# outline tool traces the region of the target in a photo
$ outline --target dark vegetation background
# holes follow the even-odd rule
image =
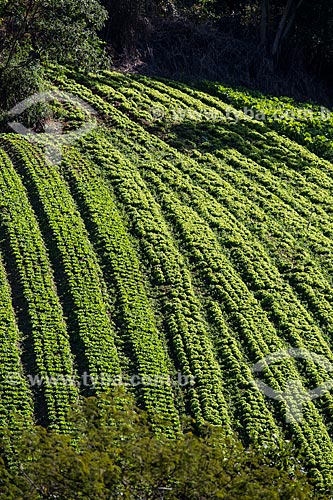
[[[277,95],[288,95],[301,100],[311,99],[327,105],[333,103],[333,0],[67,0],[0,0],[0,106],[6,109],[39,88],[42,81],[42,67],[51,62],[70,65],[81,71],[110,67],[110,59],[105,57],[105,47],[115,69],[190,81],[203,79],[216,80],[234,85],[243,86]]]
[[[303,100],[310,99],[331,105],[333,97],[333,0],[119,0],[102,0],[110,16],[102,35],[110,44],[115,66],[122,70],[137,71],[150,75],[186,80],[207,79],[244,86],[278,95],[284,94]]]

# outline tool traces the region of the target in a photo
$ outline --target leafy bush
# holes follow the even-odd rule
[[[270,450],[246,449],[237,440],[220,438],[217,432],[208,428],[202,437],[195,436],[189,429],[175,440],[156,435],[151,431],[146,414],[135,407],[132,400],[122,392],[96,399],[92,398],[85,401],[84,418],[77,423],[77,436],[72,437],[61,435],[39,428],[23,435],[14,443],[17,450],[16,466],[12,468],[5,467],[4,455],[0,461],[0,494],[6,498],[35,500],[56,498],[66,500],[85,498],[100,500],[117,498],[132,499],[200,500],[221,498],[228,499],[240,497],[244,499],[307,499],[312,497],[312,490],[302,473],[294,466],[297,462],[291,449]]]
[[[41,69],[44,63],[51,61],[66,64],[83,69],[92,69],[100,66],[105,56],[101,42],[96,34],[103,26],[107,18],[107,13],[98,0],[5,0],[0,3],[0,78],[1,92],[0,97],[3,104],[9,106],[28,94],[38,89],[40,85]]]

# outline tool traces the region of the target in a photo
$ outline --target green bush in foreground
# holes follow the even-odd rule
[[[216,429],[207,428],[199,438],[189,428],[176,440],[152,433],[145,413],[135,408],[129,397],[121,393],[114,396],[105,396],[99,399],[91,398],[85,402],[84,418],[78,422],[72,436],[60,435],[42,428],[38,428],[12,438],[16,466],[8,466],[5,450],[7,439],[3,440],[0,463],[0,494],[3,498],[16,500],[25,499],[94,499],[98,500],[119,498],[145,500],[163,498],[172,500],[219,499],[306,499],[313,498],[313,492],[305,477],[298,468],[298,461],[291,450],[246,449],[236,440],[221,438]]]

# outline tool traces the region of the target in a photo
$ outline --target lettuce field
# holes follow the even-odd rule
[[[0,134],[0,425],[15,429],[39,423],[64,432],[72,427],[68,411],[85,395],[106,390],[116,380],[136,380],[127,387],[147,411],[156,430],[172,435],[180,431],[184,415],[192,416],[200,427],[205,421],[220,427],[222,433],[239,435],[244,442],[275,443],[293,442],[304,454],[304,467],[323,490],[333,483],[333,399],[329,374],[333,359],[333,119],[320,120],[320,109],[307,103],[307,116],[299,117],[300,104],[282,99],[283,110],[293,114],[293,120],[273,119],[269,101],[262,96],[207,83],[201,90],[178,83],[108,72],[84,76],[52,67],[47,74],[47,88],[73,94],[97,111],[97,127],[64,149],[61,163],[47,163],[42,148],[16,133]],[[68,131],[81,125],[84,113],[73,105],[52,103],[54,116],[61,116]],[[273,363],[264,363],[260,374],[251,368],[262,359],[292,348],[307,355],[278,357]],[[254,119],[244,113],[244,105],[267,113],[266,120]],[[297,387],[295,407],[302,410],[298,419],[288,395],[292,380]],[[284,397],[269,397],[262,388],[267,386]],[[309,397],[310,391],[320,387],[326,389]]]

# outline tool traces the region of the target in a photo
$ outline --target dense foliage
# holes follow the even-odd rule
[[[103,27],[107,16],[105,11],[98,0],[0,0],[0,94],[1,104],[15,104],[21,98],[26,97],[41,84],[41,65],[49,60],[78,67],[92,69],[100,66],[103,57],[102,43],[96,33]]]
[[[215,79],[226,83],[246,85],[256,89],[304,98],[310,97],[323,101],[332,102],[333,24],[333,8],[331,0],[319,0],[315,2],[304,0],[168,0],[133,1],[103,0],[110,16],[103,34],[117,53],[136,54],[137,65],[133,62],[134,67],[149,74],[188,80],[203,78]],[[129,63],[125,57],[122,64]]]
[[[245,85],[279,94],[283,93],[303,98],[309,97],[331,103],[331,69],[333,58],[333,8],[330,0],[311,2],[307,0],[132,0],[0,0],[0,107],[9,107],[42,86],[42,68],[45,63],[56,62],[87,71],[111,63],[102,41],[106,42],[116,65],[138,68],[150,74],[189,79],[209,78],[231,83]]]
[[[233,499],[239,496],[244,499],[268,498],[274,500],[305,500],[313,498],[313,492],[304,475],[300,472],[298,462],[291,447],[264,449],[245,448],[235,439],[222,440],[213,429],[207,428],[205,434],[200,438],[191,432],[189,422],[186,431],[176,439],[168,439],[154,434],[149,426],[146,414],[135,407],[132,400],[120,391],[113,397],[87,400],[76,429],[77,435],[67,437],[38,427],[24,433],[14,443],[16,451],[16,461],[12,466],[8,466],[6,454],[1,449],[0,472],[0,495],[7,500],[75,499],[108,500],[121,498],[131,500],[155,500],[163,498],[171,500],[186,500]]]

